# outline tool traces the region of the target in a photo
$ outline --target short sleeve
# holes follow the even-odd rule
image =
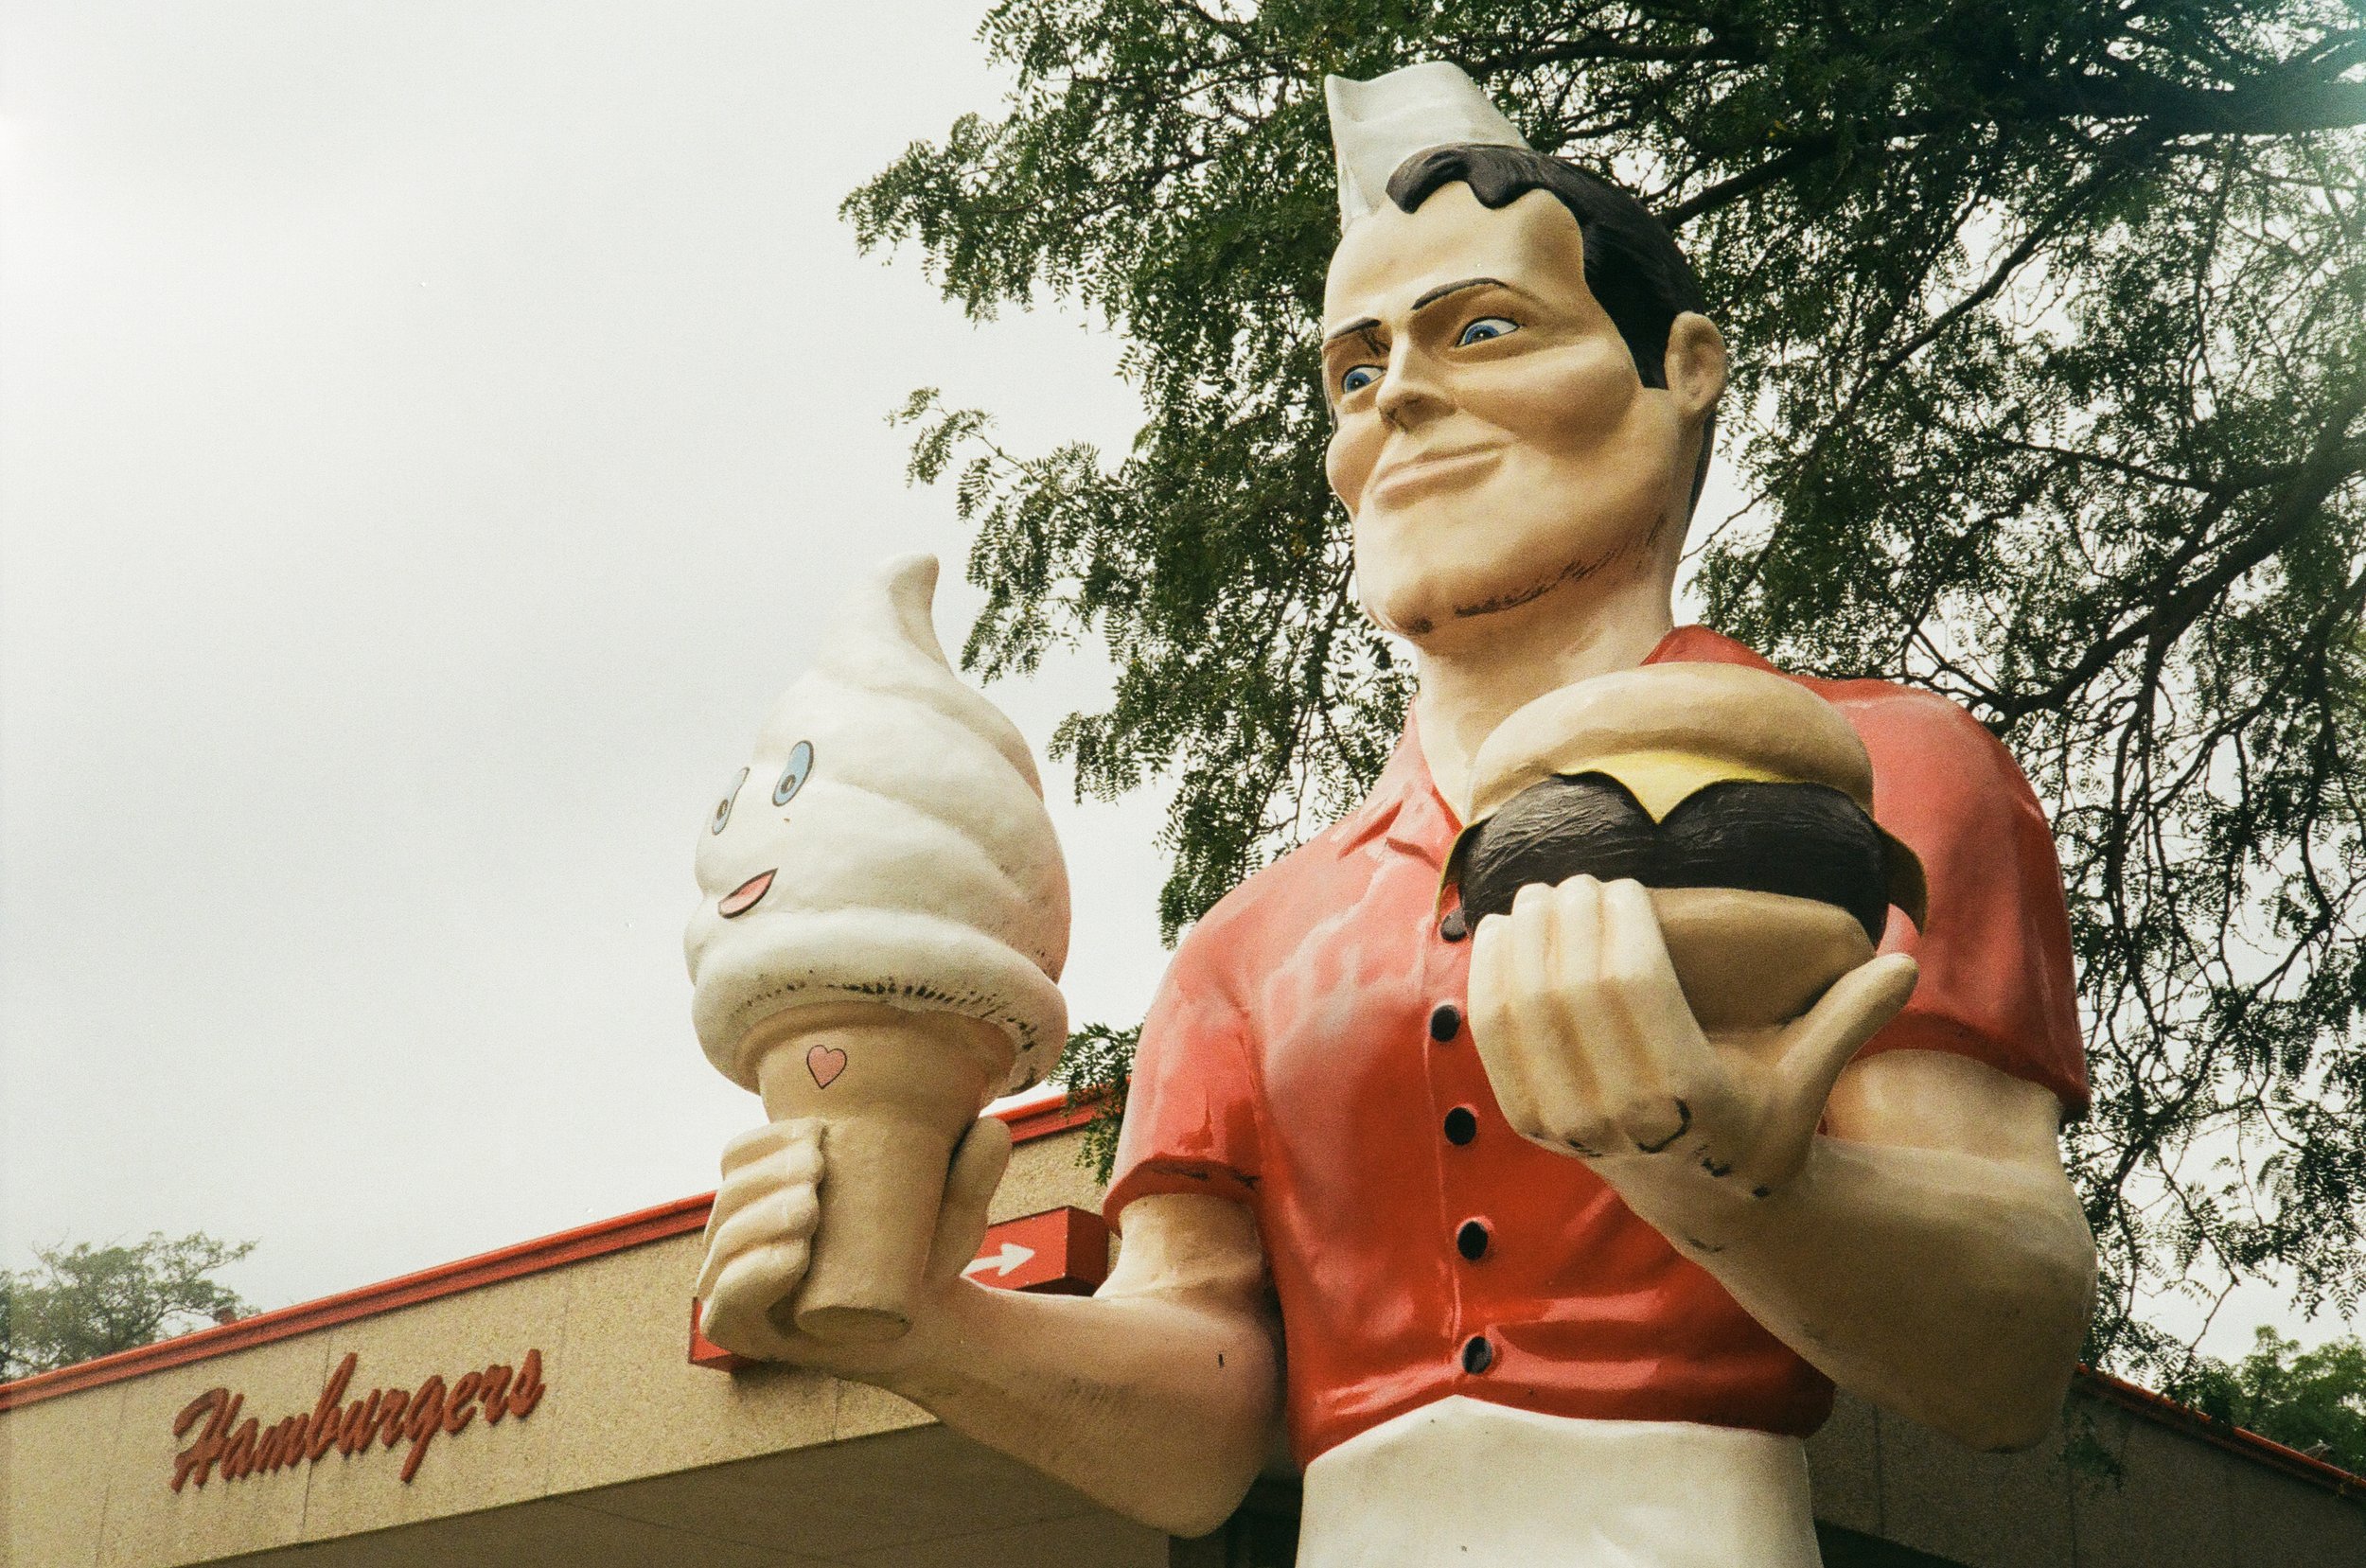
[[[1929,885],[1928,919],[1920,931],[1893,908],[1881,950],[1911,952],[1921,966],[1916,992],[1899,1017],[1868,1043],[1861,1056],[1897,1049],[1940,1050],[1967,1056],[2053,1091],[2072,1116],[2085,1113],[2088,1084],[2062,882],[2054,842],[2041,805],[2007,750],[1968,714],[1933,694],[1856,682],[1832,694],[1858,729],[1875,766],[1875,818],[1920,856]]]
[[[1169,1193],[1203,1193],[1250,1204],[1259,1174],[1258,1121],[1244,1019],[1209,967],[1213,939],[1205,923],[1185,939],[1144,1021],[1129,1086],[1124,1119],[1103,1214],[1117,1228],[1125,1207],[1139,1197]]]

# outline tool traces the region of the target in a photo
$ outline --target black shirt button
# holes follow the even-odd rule
[[[1450,1043],[1457,1037],[1462,1028],[1462,1013],[1456,1005],[1449,1003],[1438,1005],[1430,1016],[1428,1027],[1432,1039],[1440,1044]]]
[[[1439,932],[1441,939],[1448,943],[1458,943],[1469,935],[1469,927],[1463,910],[1458,907],[1445,913],[1439,924]]]
[[[1483,1221],[1471,1220],[1463,1223],[1457,1231],[1456,1242],[1457,1250],[1464,1259],[1471,1261],[1477,1261],[1487,1254],[1491,1241],[1491,1231]]]
[[[1448,1141],[1457,1146],[1466,1146],[1474,1140],[1477,1131],[1477,1121],[1473,1109],[1463,1106],[1456,1106],[1448,1112],[1443,1120],[1444,1135]]]
[[[1493,1364],[1495,1357],[1491,1342],[1483,1335],[1475,1335],[1467,1340],[1461,1348],[1460,1361],[1465,1371],[1474,1374],[1484,1374]]]

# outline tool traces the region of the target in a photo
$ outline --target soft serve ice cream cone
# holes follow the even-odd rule
[[[792,1301],[795,1327],[826,1338],[890,1338],[905,1330],[954,1146],[991,1098],[1036,1084],[1053,1067],[1066,1039],[1066,1008],[1058,985],[1070,928],[1067,876],[1030,750],[1011,721],[952,674],[929,614],[938,562],[918,555],[892,561],[833,632],[817,665],[783,696],[700,838],[696,866],[703,898],[685,937],[697,1030],[709,1059],[733,1081],[761,1093],[771,1119],[823,1121],[822,1218],[804,1281]]]

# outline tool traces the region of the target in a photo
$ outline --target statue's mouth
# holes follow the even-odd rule
[[[767,893],[777,872],[776,867],[753,876],[718,901],[717,914],[726,919],[733,918],[754,907]]]
[[[1399,500],[1404,494],[1468,478],[1502,455],[1502,442],[1480,442],[1436,451],[1425,451],[1383,462],[1368,481],[1366,495],[1374,496],[1386,492],[1387,500]]]

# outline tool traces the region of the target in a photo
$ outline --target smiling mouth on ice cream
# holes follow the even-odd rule
[[[777,872],[777,867],[751,877],[718,902],[717,912],[723,918],[733,918],[754,907],[768,890]]]

